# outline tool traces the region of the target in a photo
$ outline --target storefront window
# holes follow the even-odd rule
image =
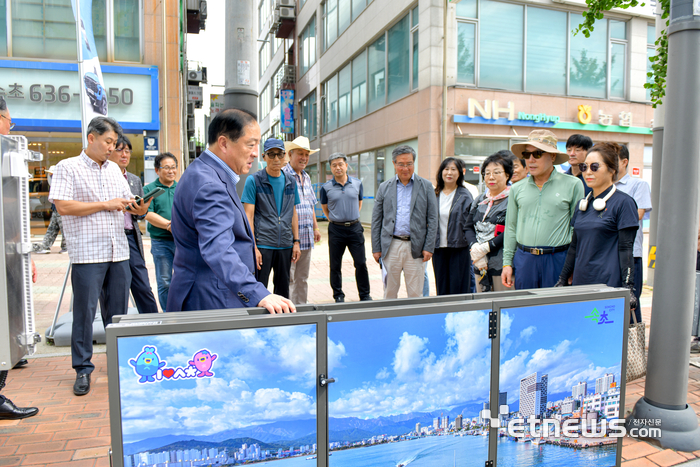
[[[522,90],[523,74],[523,6],[486,0],[481,0],[480,5],[480,86],[492,88],[515,90]]]
[[[590,33],[590,37],[586,38],[583,34],[571,35],[570,94],[591,97],[606,98],[607,52],[607,19],[596,21],[595,29]]]
[[[475,84],[475,35],[476,25],[473,23],[458,22],[458,82],[466,84]]]
[[[139,62],[141,59],[139,11],[139,0],[114,0],[114,60],[121,61]]]
[[[619,98],[625,98],[625,66],[626,62],[625,58],[626,54],[626,44],[613,43],[611,46],[611,67],[610,78],[611,82],[610,87],[610,97]]]
[[[532,92],[562,94],[566,94],[566,41],[560,40],[567,35],[567,16],[566,12],[537,8],[527,8],[527,91]]]
[[[409,16],[407,15],[389,30],[388,35],[388,102],[392,102],[408,94],[410,89],[410,79],[409,64],[410,58],[409,27]]]

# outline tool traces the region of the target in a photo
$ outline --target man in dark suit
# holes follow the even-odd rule
[[[402,270],[404,274],[408,297],[422,297],[424,281],[424,272],[423,263],[430,260],[435,247],[438,222],[436,197],[431,183],[414,173],[416,151],[408,145],[396,147],[392,152],[392,160],[397,176],[382,183],[377,191],[372,217],[372,248],[374,258],[378,263],[381,259],[386,272],[386,281],[384,298],[397,298]]]
[[[296,312],[294,305],[290,300],[270,293],[256,278],[255,245],[245,213],[235,187],[241,175],[248,173],[253,163],[257,163],[257,152],[260,141],[260,128],[253,113],[238,109],[227,109],[216,116],[209,125],[208,149],[189,166],[181,178],[173,202],[171,228],[176,244],[173,278],[169,292],[166,312],[251,307],[257,306],[266,308],[270,313]]]
[[[132,276],[130,289],[139,313],[158,313],[158,308],[151,287],[145,262],[145,258],[141,232],[137,221],[146,216],[135,216],[129,211],[124,211],[125,219],[124,226],[130,250],[129,264]],[[126,136],[122,135],[118,138],[115,149],[108,159],[118,165],[127,181],[132,194],[143,197],[144,193],[142,183],[139,177],[127,171],[131,156],[132,144]],[[103,297],[101,295],[101,307]]]

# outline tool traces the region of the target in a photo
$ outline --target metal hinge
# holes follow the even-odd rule
[[[489,460],[485,462],[485,467],[493,467],[493,461],[491,460]]]
[[[489,339],[493,339],[497,337],[497,320],[498,322],[497,312],[493,311],[492,311],[490,312],[489,313],[489,336],[488,334]]]

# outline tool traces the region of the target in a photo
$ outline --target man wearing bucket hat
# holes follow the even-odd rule
[[[580,179],[558,172],[553,166],[568,161],[568,154],[557,149],[557,137],[549,130],[535,130],[530,133],[526,142],[514,144],[511,149],[515,156],[526,160],[530,177],[512,186],[508,203],[505,230],[502,280],[503,286],[519,289],[550,287],[555,285],[564,263],[572,234],[571,220],[580,199],[584,197],[584,188]]]
[[[281,170],[285,160],[285,149],[283,141],[275,138],[270,138],[265,141],[263,158],[267,165],[264,170],[259,171],[247,178],[241,199],[255,239],[256,264],[259,271],[258,279],[266,288],[270,274],[274,269],[274,293],[289,299],[289,276],[292,263],[297,261],[300,255],[297,213],[295,207],[300,201],[295,178]]]
[[[59,232],[64,233],[61,216],[56,211],[54,203],[51,206],[51,215],[50,222],[43,240],[40,244],[33,244],[33,253],[40,254],[47,254],[51,253],[50,249],[54,242]],[[51,179],[56,166],[52,165],[49,169],[46,170],[48,183],[51,184]],[[66,240],[66,236],[62,235],[61,248],[60,253],[67,253]]]
[[[308,138],[300,136],[293,141],[284,143],[285,149],[289,158],[289,162],[282,170],[287,174],[292,176],[296,181],[300,199],[300,203],[295,206],[298,220],[300,255],[296,263],[292,263],[290,270],[289,297],[294,304],[303,304],[307,303],[308,289],[307,281],[309,274],[309,270],[312,250],[315,242],[321,241],[321,235],[315,215],[315,206],[317,201],[310,177],[305,171],[310,156],[319,150],[311,150]]]

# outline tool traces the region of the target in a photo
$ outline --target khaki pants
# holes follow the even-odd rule
[[[401,273],[403,270],[408,297],[421,297],[423,293],[424,277],[423,257],[415,259],[411,256],[411,242],[393,239],[391,243],[388,251],[383,259],[383,265],[387,273],[387,283],[384,293],[384,298],[397,298],[398,293],[400,286]]]
[[[295,304],[299,305],[307,303],[308,287],[307,278],[308,280],[310,265],[312,248],[304,250],[301,250],[301,254],[297,262],[291,264],[290,273],[290,300]]]

